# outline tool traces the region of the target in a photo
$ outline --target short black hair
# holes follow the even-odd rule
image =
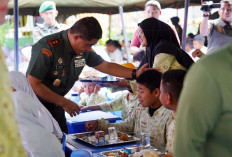
[[[83,18],[77,21],[70,29],[70,33],[73,34],[81,34],[83,39],[90,41],[90,40],[95,39],[101,39],[102,37],[102,30],[100,25],[96,18],[92,17],[86,17],[84,18]]]
[[[160,88],[160,84],[161,76],[162,74],[156,70],[148,70],[144,72],[136,79],[137,83],[144,85],[145,87],[149,89],[151,93],[157,88],[159,89]]]
[[[183,83],[186,72],[187,71],[183,70],[177,69],[179,70],[169,70],[165,72],[162,76],[161,81],[162,79],[162,85],[164,89],[164,92],[168,92],[169,93],[178,101],[180,94],[181,91],[183,86]]]
[[[109,39],[106,43],[106,45],[111,45],[121,50],[121,45],[117,40],[113,40]]]
[[[133,56],[133,61],[138,61],[142,62],[142,61],[145,57],[145,51],[143,50],[139,50],[141,51],[137,51]]]

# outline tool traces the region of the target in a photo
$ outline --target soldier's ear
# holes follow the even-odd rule
[[[76,42],[78,40],[81,39],[81,35],[77,33],[78,34],[74,34],[73,37]]]

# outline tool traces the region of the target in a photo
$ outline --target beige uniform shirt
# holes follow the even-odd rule
[[[148,109],[148,107],[144,108],[142,107],[138,107],[129,115],[127,119],[120,123],[114,123],[110,124],[109,121],[103,119],[99,120],[98,121],[98,126],[97,130],[101,130],[105,131],[109,128],[107,127],[113,126],[117,128],[115,129],[128,134],[132,134],[133,136],[140,137],[141,132],[142,133],[150,133],[150,139],[151,145],[155,147],[156,148],[164,150],[166,146],[167,140],[167,129],[172,119],[172,114],[171,116],[172,111],[167,109],[162,106],[157,110],[155,111],[152,117],[150,115]]]

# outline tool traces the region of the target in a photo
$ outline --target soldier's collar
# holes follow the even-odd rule
[[[68,53],[75,53],[73,49],[70,44],[69,39],[68,41],[68,36],[67,31],[69,30],[64,30],[66,31],[62,31],[63,46],[65,52]]]
[[[60,27],[57,21],[55,21],[55,25],[51,26],[45,23],[43,23],[43,27],[46,28],[52,27],[57,28],[59,28]]]
[[[221,18],[219,18],[218,23],[219,26],[223,27],[227,25]],[[232,25],[232,21],[228,22],[231,24],[229,25]]]

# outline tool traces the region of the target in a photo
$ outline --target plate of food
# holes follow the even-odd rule
[[[116,150],[113,150],[101,152],[100,151],[100,155],[102,155],[104,157],[129,157],[127,153],[124,152],[120,149]]]
[[[113,142],[111,142],[109,138],[109,134],[107,132],[101,131],[97,131],[95,132],[85,132],[81,133],[71,134],[68,136],[72,136],[74,140],[75,139],[79,140],[97,147],[113,145],[118,144],[122,144],[135,142],[140,141],[140,139],[136,137],[130,135],[117,131],[117,133],[118,139]]]

